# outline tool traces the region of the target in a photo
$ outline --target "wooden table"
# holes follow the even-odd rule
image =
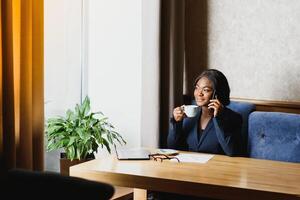
[[[283,199],[300,199],[300,164],[238,157],[232,157],[216,155],[205,164],[185,163],[180,163],[164,161],[162,162],[150,160],[142,161],[118,161],[114,155],[101,159],[97,159],[74,166],[70,167],[70,175],[98,181],[106,182],[114,185],[135,188],[134,193],[134,199],[141,199],[146,197],[146,190],[161,191],[189,195],[214,198],[219,199]]]

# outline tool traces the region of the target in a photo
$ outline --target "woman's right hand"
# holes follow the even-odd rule
[[[179,107],[174,108],[173,113],[174,120],[178,122],[183,120],[183,119],[185,115],[184,113],[183,106]]]

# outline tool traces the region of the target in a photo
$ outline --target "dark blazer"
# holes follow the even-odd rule
[[[225,154],[231,156],[240,154],[241,136],[242,119],[241,115],[225,107],[220,115],[211,119],[202,133],[198,141],[198,127],[201,114],[201,108],[195,117],[189,118],[185,118],[181,121],[177,122],[172,118],[170,121],[170,125],[168,137],[168,148],[190,151],[199,152],[218,154]]]

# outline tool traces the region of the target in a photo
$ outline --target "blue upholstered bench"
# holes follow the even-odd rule
[[[293,162],[300,162],[300,114],[296,114],[276,112],[267,112],[254,111],[249,115],[248,144],[248,149],[249,157],[256,158],[273,160]]]
[[[241,114],[243,120],[242,131],[241,140],[242,138],[242,145],[241,147],[242,155],[246,156],[248,155],[247,151],[248,137],[248,118],[251,112],[255,111],[256,107],[255,108],[255,104],[247,102],[231,101],[227,108],[229,108],[234,111],[240,114]]]
[[[275,112],[266,112],[256,111],[255,104],[248,102],[231,101],[228,107],[242,116],[243,120],[241,140],[242,138],[242,148],[241,146],[242,155],[245,156],[254,158],[293,162],[300,162],[300,114],[296,114]]]

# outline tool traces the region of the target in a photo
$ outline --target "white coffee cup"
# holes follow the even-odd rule
[[[183,107],[183,111],[184,111],[187,117],[194,117],[196,116],[199,109],[200,108],[196,105],[184,105]]]

